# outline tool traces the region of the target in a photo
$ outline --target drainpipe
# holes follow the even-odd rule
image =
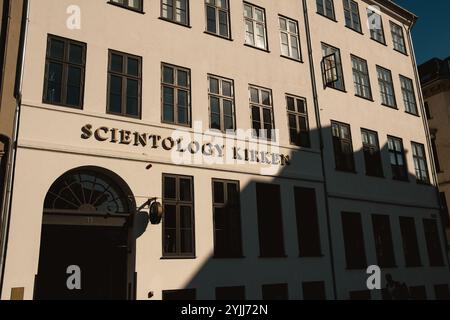
[[[330,255],[330,260],[332,275],[333,288],[334,300],[337,300],[337,293],[336,278],[334,256],[330,218],[330,209],[328,197],[328,190],[327,183],[326,170],[324,156],[324,147],[322,127],[321,123],[320,114],[320,109],[318,97],[316,80],[313,56],[312,47],[312,43],[309,22],[308,9],[307,4],[307,0],[303,0],[303,4],[306,33],[308,48],[309,61],[311,73],[311,81],[313,93],[314,104],[317,127],[319,135],[321,156],[321,163],[324,179],[325,205],[326,209],[327,225],[328,239]]]
[[[425,131],[427,141],[427,145],[430,161],[433,183],[434,186],[438,204],[441,209],[444,208],[440,196],[438,186],[439,188],[439,182],[436,169],[434,155],[431,145],[431,138],[430,131],[426,115],[424,104],[423,94],[421,85],[420,81],[420,77],[417,64],[411,32],[417,20],[417,18],[410,23],[408,31],[408,39],[411,56],[412,61],[414,69],[416,86],[418,91],[419,101],[420,106],[422,114],[422,119]],[[444,223],[441,214],[439,214],[439,219],[441,226],[441,230],[445,244],[444,248],[446,248],[445,253],[445,260],[447,261],[447,265],[450,269],[450,264],[448,250],[448,245],[446,231]]]
[[[15,81],[14,96],[16,100],[16,106],[12,139],[10,147],[8,159],[7,172],[5,176],[6,180],[5,189],[5,199],[3,212],[4,222],[2,226],[0,244],[0,299],[3,294],[3,290],[5,266],[5,262],[7,254],[8,239],[11,214],[11,209],[13,193],[13,186],[17,153],[17,145],[19,129],[20,110],[22,93],[22,86],[26,40],[28,28],[30,0],[23,0],[22,16],[18,57],[16,68],[16,76]]]

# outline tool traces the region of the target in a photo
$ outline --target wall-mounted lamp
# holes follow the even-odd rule
[[[150,198],[143,204],[138,208],[137,212],[143,212],[143,211],[147,206],[148,208],[148,218],[151,224],[156,225],[161,223],[162,218],[164,214],[164,210],[162,205],[159,201],[158,203],[158,198]]]

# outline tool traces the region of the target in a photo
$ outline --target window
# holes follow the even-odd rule
[[[317,13],[324,16],[329,18],[333,20],[335,20],[334,5],[333,0],[316,0],[317,9]]]
[[[324,79],[324,86],[344,91],[345,87],[343,73],[340,50],[334,47],[322,43],[323,60],[322,61],[322,68]]]
[[[142,0],[110,0],[110,4],[111,3],[121,6],[125,8],[134,10],[138,11],[142,11],[143,9],[143,7]]]
[[[251,112],[253,135],[262,139],[275,140],[275,136],[272,131],[275,130],[274,121],[273,110],[272,91],[269,89],[259,88],[261,87],[249,86],[249,95]]]
[[[239,182],[233,181],[213,180],[213,201],[215,236],[214,257],[219,258],[242,257],[241,223],[240,212],[240,195]]]
[[[449,228],[450,226],[450,221],[449,210],[447,201],[446,194],[445,192],[440,192],[441,208],[441,212],[442,220],[446,228]]]
[[[366,60],[357,57],[352,55],[351,57],[353,69],[353,77],[354,81],[355,93],[357,96],[372,100],[372,94],[368,68]]]
[[[142,73],[141,69],[142,61],[141,57],[110,50],[109,55],[108,82],[108,104],[107,109],[108,113],[131,117],[140,118],[141,114],[141,107]]]
[[[163,222],[163,257],[193,257],[195,254],[194,215],[194,202],[193,197],[194,193],[193,186],[193,177],[169,175],[163,174],[163,203],[165,212]]]
[[[273,284],[271,285],[264,285],[262,286],[262,290],[263,300],[273,300],[271,301],[278,300],[288,300],[289,296],[288,295],[288,285],[286,284]]]
[[[388,137],[388,148],[390,156],[390,160],[392,172],[393,179],[397,180],[408,181],[408,175],[403,144],[402,139],[393,137]]]
[[[434,161],[437,173],[442,173],[439,159],[439,155],[436,141],[437,139],[437,131],[430,130],[431,136],[431,143],[433,154]]]
[[[450,292],[448,284],[443,284],[441,285],[434,285],[435,294],[436,300],[450,300]]]
[[[413,157],[414,163],[417,182],[426,184],[430,183],[428,172],[428,169],[424,146],[425,145],[416,143],[412,142]]]
[[[206,27],[207,32],[226,38],[231,39],[230,24],[230,19],[229,0],[205,0],[206,12],[206,20],[207,18]]]
[[[396,267],[395,257],[392,236],[390,223],[389,216],[385,215],[373,215],[372,218],[373,229],[375,242],[378,265],[383,268],[389,268]]]
[[[424,286],[411,286],[410,288],[409,286],[409,291],[410,299],[413,300],[417,300],[422,301],[427,300],[426,287]]]
[[[305,282],[302,284],[303,292],[303,300],[309,301],[313,301],[326,300],[325,282]]]
[[[406,77],[400,75],[400,79],[402,91],[403,98],[406,112],[416,115],[418,115],[417,106],[414,88],[412,80]]]
[[[280,38],[281,44],[281,48],[282,56],[291,58],[300,61],[301,59],[300,45],[298,25],[297,21],[290,19],[285,17],[279,16]]]
[[[392,38],[393,38],[393,43],[394,49],[400,52],[405,54],[407,53],[406,48],[403,31],[402,27],[392,22],[390,22]]]
[[[310,148],[309,122],[308,120],[306,99],[290,95],[286,96],[287,105],[288,121],[290,137],[290,144],[298,146],[308,148]]]
[[[189,25],[189,0],[161,0],[161,14],[162,18],[184,25]]]
[[[366,173],[369,176],[379,177],[383,177],[383,168],[380,148],[379,146],[378,135],[376,132],[364,129],[361,130],[362,136],[363,149],[364,157],[365,161]]]
[[[244,18],[246,29],[246,33],[245,44],[258,48],[265,50],[269,49],[268,48],[267,41],[267,36],[265,15],[265,11],[264,9],[248,3],[244,3]]]
[[[350,296],[350,300],[361,301],[366,301],[371,300],[371,292],[368,290],[364,290],[360,291],[353,291],[349,293]]]
[[[345,18],[345,22],[346,26],[358,32],[362,32],[361,28],[361,24],[359,11],[359,7],[357,2],[352,0],[343,0],[344,12]]]
[[[234,90],[234,82],[231,80],[211,75],[208,75],[209,89],[209,98],[210,120],[210,128],[219,130],[223,132],[226,132],[230,130],[235,131],[235,113]]]
[[[391,71],[386,69],[379,66],[377,66],[378,80],[379,84],[382,103],[384,105],[389,107],[396,108],[396,101],[395,94],[392,77]]]
[[[162,300],[174,300],[183,301],[196,300],[196,290],[194,289],[184,289],[182,290],[166,290],[162,292]]]
[[[222,287],[216,288],[216,300],[241,301],[242,301],[246,299],[245,297],[246,295],[244,286],[238,286],[236,287]]]
[[[191,105],[190,70],[183,68],[162,63],[162,68],[162,122],[164,123],[175,124],[185,126],[191,126]]]
[[[368,9],[368,18],[370,31],[371,39],[372,39],[382,44],[385,44],[384,28],[383,25],[382,18],[380,14],[370,9]]]
[[[321,248],[320,232],[316,198],[316,193],[314,189],[295,187],[294,189],[295,205],[297,224],[298,244],[301,257],[319,257],[322,255]]]
[[[444,266],[444,260],[443,256],[441,243],[437,221],[432,219],[423,219],[423,222],[428,254],[430,266]]]
[[[260,254],[261,257],[285,257],[283,231],[282,211],[281,202],[280,185],[257,183],[256,186],[258,225],[259,232]]]
[[[341,216],[342,220],[343,232],[345,249],[346,263],[348,269],[367,269],[367,263],[364,242],[364,237],[363,233],[361,215],[358,213],[351,213],[343,212]]]
[[[346,124],[335,122],[331,123],[332,128],[332,132],[334,152],[335,158],[336,169],[341,171],[354,172],[355,170],[352,141],[350,127],[348,124]]]
[[[432,119],[432,116],[430,110],[429,103],[427,102],[425,102],[424,107],[425,105],[425,110],[427,119],[430,120]]]
[[[49,104],[58,105],[81,109],[83,105],[84,84],[86,57],[86,44],[72,40],[50,35],[49,34],[47,42],[46,67],[44,83],[44,89],[43,102]]]
[[[405,259],[405,263],[407,267],[417,267],[421,266],[421,261],[418,243],[416,228],[415,222],[414,218],[400,217],[400,226],[403,243],[403,248]]]

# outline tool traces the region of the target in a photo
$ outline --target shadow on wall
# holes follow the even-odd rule
[[[196,298],[201,299],[219,299],[242,300],[246,298],[274,300],[279,299],[330,299],[334,298],[330,254],[330,244],[323,184],[299,180],[288,179],[291,172],[302,172],[306,153],[302,151],[294,151],[291,155],[291,165],[286,167],[281,174],[288,178],[273,178],[269,185],[265,179],[263,185],[255,179],[240,189],[239,199],[240,207],[232,199],[220,206],[215,207],[212,213],[200,213],[214,220],[215,250],[194,276],[186,283],[185,290],[165,291],[163,299],[183,300]],[[411,154],[393,155],[386,144],[379,148],[370,148],[370,135],[368,139],[369,145],[348,155],[334,156],[333,148],[345,152],[350,150],[348,140],[333,138],[332,127],[323,128],[324,143],[327,156],[325,163],[329,185],[343,193],[357,193],[376,198],[385,198],[400,191],[403,197],[410,195],[410,191],[417,192],[416,176],[408,171],[414,168],[407,168],[403,171],[401,166]],[[336,265],[345,265],[345,252],[333,252]],[[329,223],[332,234],[342,234],[340,223]],[[213,197],[227,198],[226,190],[213,190]],[[346,168],[353,173],[340,173],[335,170],[336,165],[342,169]],[[393,173],[406,182],[393,182]],[[314,143],[318,137],[317,132],[311,132]],[[390,163],[395,161],[399,166],[392,169]],[[368,261],[368,265],[377,264],[377,261]],[[375,248],[374,242],[365,246]],[[383,278],[383,288],[387,284]],[[365,282],[360,288],[365,288]],[[368,174],[376,177],[367,177]],[[301,188],[294,191],[295,187]],[[365,269],[360,271],[365,274]]]

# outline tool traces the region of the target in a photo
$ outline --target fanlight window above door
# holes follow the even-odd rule
[[[58,179],[52,186],[47,194],[44,205],[44,210],[53,210],[76,211],[90,213],[126,214],[130,213],[130,199],[113,179],[109,178],[106,174],[92,170],[76,170],[67,173]]]

